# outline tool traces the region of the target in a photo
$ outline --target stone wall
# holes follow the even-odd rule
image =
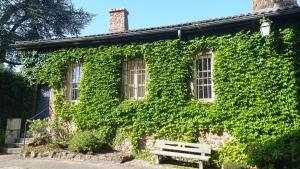
[[[297,4],[297,0],[253,0],[253,12],[262,12],[274,10],[291,6],[296,6]]]
[[[133,156],[130,154],[126,154],[122,152],[113,152],[102,154],[85,154],[72,152],[66,151],[47,151],[43,152],[27,151],[22,151],[19,155],[20,158],[33,158],[46,159],[51,160],[49,159],[58,160],[62,160],[81,161],[92,161],[96,162],[111,161],[115,162],[122,163],[129,161],[133,159]]]
[[[217,133],[207,132],[204,136],[199,138],[199,142],[201,142],[201,141],[208,144],[212,146],[213,149],[215,149],[219,148],[224,147],[225,144],[229,141],[233,140],[233,138],[229,133],[225,132],[221,132]]]
[[[201,133],[201,135],[198,139],[199,144],[200,143],[207,144],[211,145],[213,149],[217,149],[225,146],[226,143],[234,139],[229,133],[225,132],[214,133],[212,132],[207,132],[205,133]],[[154,149],[155,140],[153,135],[149,135],[151,136],[147,136],[141,139],[140,142],[139,148],[141,149],[152,150]],[[115,147],[114,148],[119,151],[128,152],[126,153],[131,153],[133,145],[132,147],[130,140],[127,137],[121,144]]]

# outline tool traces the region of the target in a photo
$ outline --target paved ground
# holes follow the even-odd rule
[[[170,169],[170,167],[160,166],[150,164],[144,161],[134,160],[130,162],[122,164],[115,163],[111,162],[102,162],[98,163],[88,162],[82,162],[55,160],[33,159],[20,159],[18,155],[0,155],[0,169]]]

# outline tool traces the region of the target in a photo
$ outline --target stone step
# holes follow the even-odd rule
[[[0,152],[7,154],[17,154],[21,153],[22,148],[2,148],[2,151]]]
[[[15,143],[24,143],[24,138],[19,138],[15,140]],[[34,139],[32,138],[25,138],[26,145],[28,143],[29,143],[33,142]]]
[[[23,147],[24,143],[8,143],[4,145],[6,146],[4,147],[9,148],[19,148]],[[25,144],[28,145],[28,142]]]

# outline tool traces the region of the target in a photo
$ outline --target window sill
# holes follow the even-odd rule
[[[195,99],[199,102],[206,103],[212,103],[216,100],[213,98],[211,99]]]
[[[125,98],[124,100],[137,101],[141,101],[145,99],[146,98]]]
[[[79,100],[71,100],[69,101],[73,104],[78,104],[79,102]]]

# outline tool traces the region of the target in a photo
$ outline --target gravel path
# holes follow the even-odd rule
[[[33,159],[20,159],[18,155],[0,155],[0,169],[171,169],[170,167],[153,165],[141,160],[134,160],[130,162],[122,164],[120,164],[112,162],[108,162],[106,161],[98,163],[94,162],[83,162],[71,161],[55,160]]]

